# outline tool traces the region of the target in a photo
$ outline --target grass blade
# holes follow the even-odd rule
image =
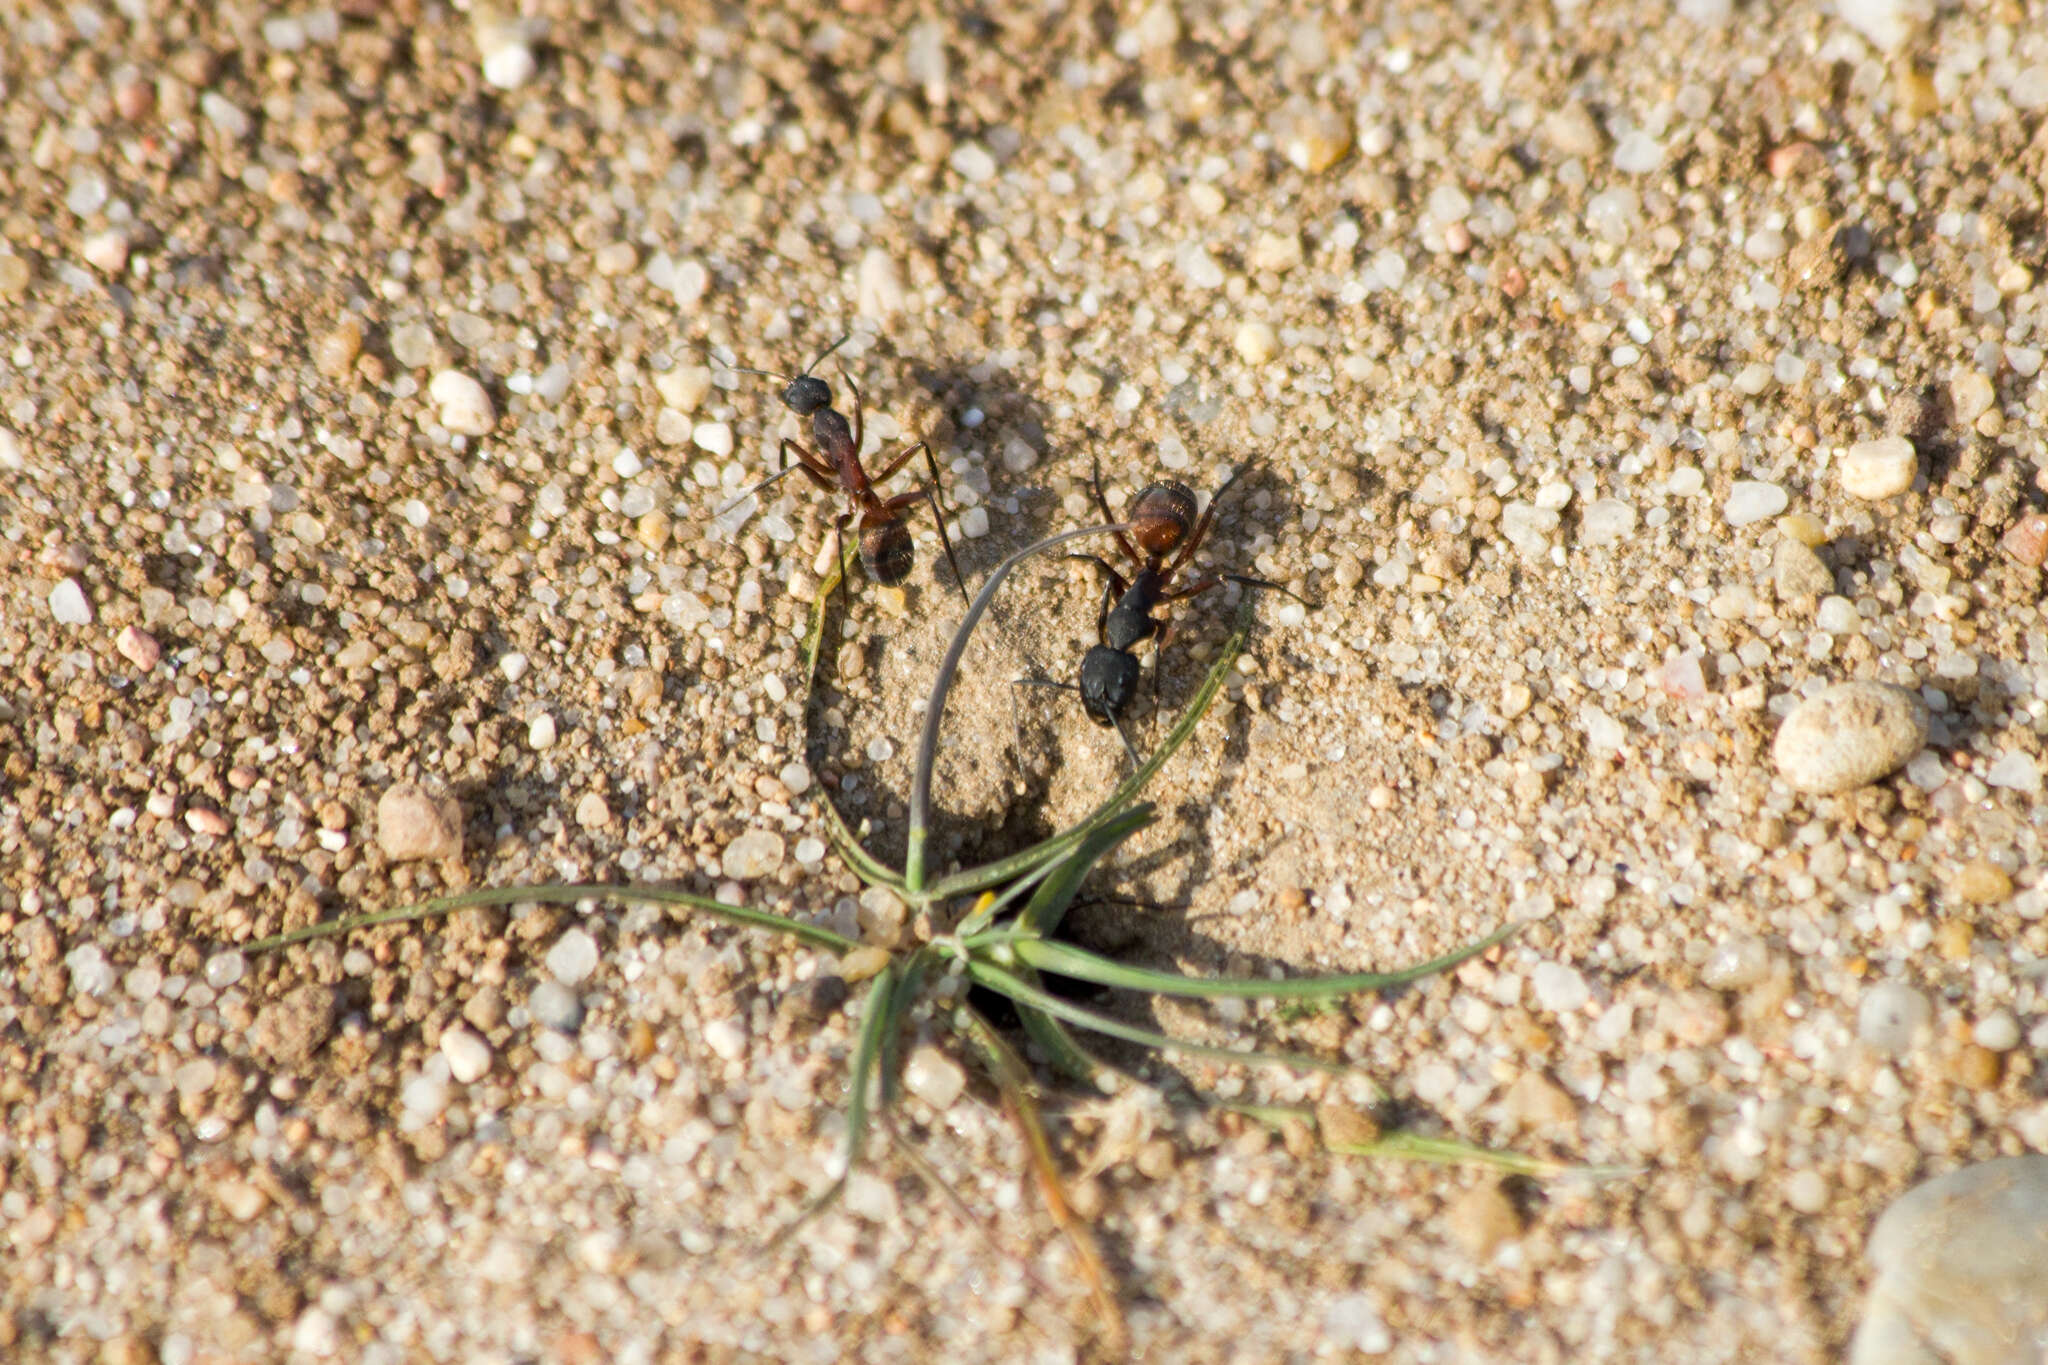
[[[1034,1097],[1027,1068],[1006,1041],[978,1012],[964,1006],[955,1015],[961,1027],[982,1050],[994,1079],[1021,1131],[1043,1199],[1076,1255],[1109,1339],[1105,1344],[1109,1358],[1120,1358],[1128,1345],[1127,1327],[1093,1233],[1073,1209],[1059,1175],[1056,1157]]]
[[[480,889],[315,924],[266,938],[245,947],[244,952],[259,953],[306,941],[345,934],[365,927],[444,916],[461,910],[531,901],[549,904],[572,904],[587,900],[602,900],[623,904],[646,903],[685,908],[738,926],[782,934],[810,946],[840,955],[859,946],[859,942],[823,928],[770,912],[722,903],[705,897],[660,887],[604,884],[544,884]]]
[[[1103,1065],[1082,1048],[1064,1024],[1041,1010],[1017,1003],[1019,1021],[1027,1036],[1045,1055],[1047,1063],[1070,1080],[1093,1090],[1101,1089]]]
[[[1176,1052],[1209,1060],[1241,1065],[1271,1065],[1341,1074],[1351,1069],[1345,1065],[1303,1055],[1222,1048],[1185,1041],[1131,1025],[1075,1005],[1034,986],[1021,977],[979,958],[970,957],[967,962],[968,976],[978,984],[1007,997],[1019,1005],[1035,1008],[1065,1023],[1158,1050]]]
[[[930,692],[918,748],[908,809],[908,842],[905,866],[905,883],[915,896],[924,891],[924,846],[928,831],[932,776],[945,702],[970,636],[995,595],[1010,573],[1027,559],[1072,540],[1122,529],[1122,524],[1110,523],[1058,533],[1016,551],[988,575],[966,612],[941,663]],[[986,882],[968,889],[979,890],[994,883]]]
[[[1395,987],[1447,971],[1499,944],[1522,928],[1518,921],[1443,956],[1407,969],[1383,973],[1357,973],[1293,979],[1234,979],[1198,977],[1125,965],[1056,940],[1019,936],[1007,944],[1019,961],[1039,971],[1116,988],[1183,997],[1321,1001]]]
[[[1003,860],[944,877],[930,889],[936,899],[969,894],[1005,882],[1078,845],[1088,834],[1116,816],[1135,799],[1166,762],[1186,742],[1226,681],[1229,671],[1247,643],[1253,618],[1253,600],[1248,596],[1241,602],[1238,621],[1193,699],[1161,746],[1088,817],[1066,830]]]
[[[1072,853],[1059,861],[1052,873],[1043,880],[1019,914],[1017,926],[1027,934],[1039,935],[1055,933],[1077,892],[1098,861],[1126,839],[1152,822],[1155,808],[1142,803],[1108,821],[1090,833]]]
[[[906,970],[898,959],[892,958],[877,975],[864,1004],[861,1029],[850,1065],[850,1089],[846,1114],[847,1130],[838,1178],[843,1181],[861,1157],[868,1122],[870,1084],[885,1052],[892,1051],[886,1037],[901,1021],[901,1012],[908,1002],[908,996],[900,990]]]
[[[1323,1146],[1333,1154],[1388,1158],[1434,1164],[1486,1167],[1539,1180],[1567,1176],[1602,1179],[1626,1177],[1642,1173],[1639,1167],[1578,1165],[1470,1143],[1456,1138],[1435,1137],[1404,1130],[1393,1130],[1367,1142],[1332,1141],[1324,1134]],[[1280,1105],[1224,1104],[1218,1107],[1243,1114],[1277,1130],[1291,1121],[1319,1128],[1313,1108]]]

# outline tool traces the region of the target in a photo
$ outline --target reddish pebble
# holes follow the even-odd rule
[[[151,634],[135,626],[131,625],[123,628],[116,640],[117,651],[143,673],[151,671],[161,659],[162,651],[161,646]]]
[[[1526,274],[1518,265],[1509,265],[1500,273],[1500,288],[1505,295],[1512,299],[1518,299],[1526,293],[1528,285]]]
[[[114,98],[116,110],[122,119],[132,123],[141,121],[152,111],[154,103],[154,91],[148,83],[141,80],[131,80],[121,84],[115,91]]]
[[[2021,518],[2001,537],[2001,545],[2015,560],[2030,567],[2040,567],[2048,556],[2048,515],[2034,513]]]
[[[1810,169],[1817,170],[1823,167],[1824,161],[1817,149],[1810,143],[1803,141],[1792,141],[1774,149],[1767,155],[1767,171],[1773,179],[1784,180],[1800,172]]]
[[[228,833],[230,827],[225,817],[219,812],[207,808],[195,807],[186,811],[185,820],[189,828],[196,834],[222,837]]]
[[[1463,223],[1452,223],[1445,229],[1444,238],[1447,250],[1454,254],[1462,254],[1470,249],[1473,241],[1470,231]]]

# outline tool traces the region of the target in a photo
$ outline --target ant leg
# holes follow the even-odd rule
[[[1135,746],[1123,726],[1120,717],[1111,712],[1110,717],[1112,724],[1124,746],[1131,763],[1134,772],[1143,765]]]
[[[855,455],[857,460],[864,440],[864,413],[862,397],[858,388],[841,365],[841,376],[853,399],[852,433]]]
[[[833,591],[850,593],[850,566],[846,556],[846,529],[848,521],[858,516],[853,510],[847,510],[838,514],[833,524],[835,542],[834,546],[839,574],[839,580]]]
[[[1273,581],[1255,577],[1225,572],[1217,577],[1243,585],[1276,591],[1307,607],[1311,605],[1307,600],[1281,584]]]
[[[963,572],[960,568],[946,528],[943,513],[936,496],[938,470],[928,445],[921,440],[891,466],[888,472],[893,473],[919,447],[924,447],[934,478],[934,483],[916,487],[881,504],[883,510],[891,516],[913,506],[921,500],[928,503],[947,558],[956,578],[956,585],[964,600],[968,600]]]
[[[1062,557],[1071,561],[1094,563],[1106,575],[1111,593],[1119,598],[1128,590],[1129,584],[1115,568],[1098,556],[1086,554],[1068,554]]]
[[[1099,450],[1093,457],[1091,488],[1096,503],[1106,523],[1117,524],[1119,519],[1111,512],[1102,489]],[[1136,564],[1143,565],[1145,561],[1122,529],[1114,531],[1114,536],[1127,556]]]
[[[829,493],[837,490],[836,482],[824,476],[813,465],[805,448],[784,437],[780,456],[782,463],[775,473],[744,490],[714,511],[714,518],[721,516],[762,490],[778,482],[790,473],[801,471],[818,487]],[[789,451],[792,447],[800,453],[793,463],[789,458]]]

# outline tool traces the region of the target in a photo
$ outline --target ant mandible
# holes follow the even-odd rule
[[[849,504],[833,521],[843,558],[846,524],[852,520],[858,533],[859,557],[870,579],[889,586],[903,582],[913,568],[915,555],[909,524],[910,513],[921,499],[929,504],[960,593],[966,598],[964,583],[936,496],[940,474],[929,444],[922,438],[896,453],[885,467],[870,478],[859,456],[864,433],[861,393],[842,367],[841,376],[853,397],[852,423],[832,406],[832,388],[810,372],[852,338],[850,332],[824,351],[796,377],[732,364],[728,369],[787,382],[780,399],[795,416],[809,419],[816,449],[785,437],[780,441],[780,465],[777,472],[741,493],[713,514],[718,516],[794,471],[800,471],[821,490],[838,494]],[[933,481],[884,500],[873,487],[890,480],[921,449],[925,454]]]
[[[1226,581],[1279,591],[1298,601],[1304,600],[1279,583],[1235,573],[1211,573],[1177,588],[1172,583],[1208,535],[1222,497],[1257,461],[1242,465],[1218,490],[1198,519],[1196,494],[1177,480],[1150,484],[1135,495],[1123,527],[1114,532],[1119,545],[1136,569],[1128,581],[1115,567],[1096,555],[1068,555],[1069,559],[1096,564],[1107,580],[1097,623],[1098,642],[1083,655],[1076,685],[1022,678],[1021,683],[1052,686],[1079,692],[1086,715],[1099,726],[1115,728],[1134,766],[1140,761],[1121,720],[1134,697],[1142,670],[1134,648],[1155,635],[1154,686],[1157,692],[1162,652],[1173,629],[1170,622],[1154,618],[1154,610],[1166,603],[1192,598]],[[1118,523],[1103,494],[1098,455],[1090,486],[1106,522]]]

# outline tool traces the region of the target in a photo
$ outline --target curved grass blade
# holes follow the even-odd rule
[[[1134,833],[1152,823],[1154,807],[1142,803],[1118,815],[1088,833],[1071,854],[1057,860],[1051,873],[1042,880],[1017,917],[1018,928],[1028,936],[1054,933],[1086,878],[1099,860]]]
[[[1077,824],[1008,858],[942,878],[929,889],[932,896],[940,898],[970,894],[1011,879],[1068,850],[1128,806],[1189,737],[1222,688],[1235,661],[1247,643],[1253,618],[1252,600],[1248,595],[1240,605],[1239,619],[1196,694],[1164,742],[1103,804]]]
[[[1232,1049],[1193,1043],[1137,1027],[1075,1005],[1034,986],[1021,977],[975,956],[967,959],[967,972],[973,981],[1024,1006],[1035,1008],[1065,1023],[1158,1050],[1175,1052],[1214,1061],[1240,1065],[1270,1065],[1340,1074],[1350,1071],[1349,1066],[1306,1055]]]
[[[709,898],[659,887],[603,884],[544,884],[479,889],[384,910],[348,916],[275,935],[246,946],[244,952],[258,953],[311,940],[340,935],[376,925],[438,917],[466,909],[529,902],[571,904],[587,900],[605,900],[627,904],[638,902],[687,908],[737,926],[782,934],[810,946],[841,955],[859,946],[859,942],[823,928],[770,912],[722,903]]]
[[[823,815],[829,842],[862,881],[871,885],[883,885],[900,891],[904,889],[904,878],[902,874],[888,867],[866,851],[852,830],[847,826],[821,781],[817,788],[817,804]]]
[[[807,690],[814,684],[829,606],[836,590],[843,581],[843,566],[839,556],[835,555],[833,565],[818,589],[804,646],[805,682]]]
[[[1022,1133],[1043,1200],[1074,1251],[1104,1325],[1109,1357],[1120,1358],[1128,1346],[1127,1326],[1093,1233],[1072,1207],[1059,1174],[1056,1159],[1033,1094],[1028,1070],[1007,1042],[979,1013],[964,1005],[955,1013],[958,1024],[982,1050],[990,1071]]]
[[[1116,988],[1183,997],[1322,1001],[1400,986],[1447,971],[1501,943],[1521,929],[1519,921],[1452,952],[1410,968],[1384,973],[1356,973],[1292,979],[1234,979],[1198,977],[1125,965],[1057,940],[1019,936],[1007,943],[1017,960],[1039,971]]]
[[[1074,539],[1125,529],[1121,523],[1107,523],[1059,533],[1031,544],[1011,555],[989,574],[964,615],[937,672],[929,698],[917,752],[908,810],[908,835],[904,880],[914,896],[925,892],[924,846],[928,832],[932,776],[945,701],[973,631],[1007,577],[1025,560]],[[980,890],[994,883],[983,882],[967,890]]]

